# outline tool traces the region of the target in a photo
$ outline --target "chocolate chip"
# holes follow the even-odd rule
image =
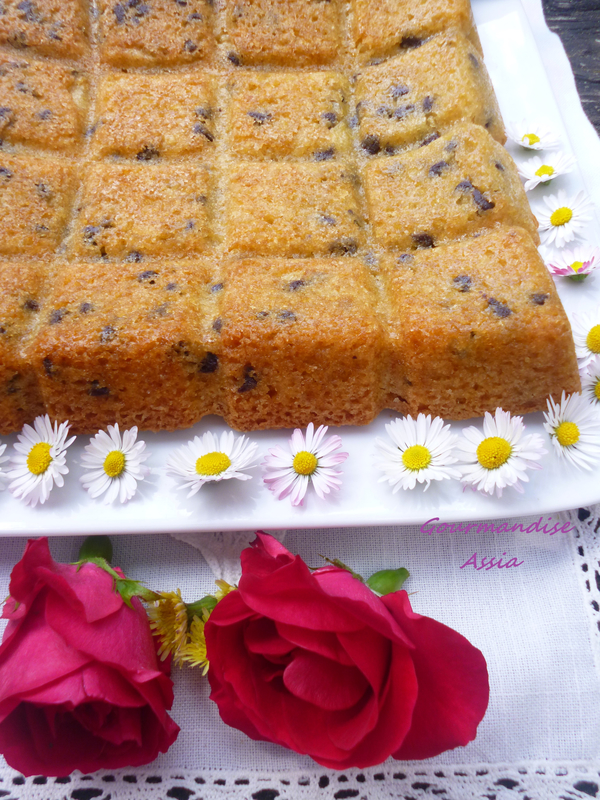
[[[491,210],[495,207],[495,203],[487,199],[479,189],[473,187],[473,199],[476,204],[480,210],[485,211]]]
[[[4,106],[0,107],[0,119],[6,119],[11,115],[12,111],[13,110],[9,107]]]
[[[57,324],[61,322],[68,313],[68,309],[64,308],[60,308],[52,311],[49,317],[49,324]]]
[[[209,352],[205,356],[199,367],[199,372],[205,374],[213,373],[217,370],[219,361],[217,355]]]
[[[388,144],[385,148],[385,153],[389,155],[394,155],[396,152],[396,147]]]
[[[213,115],[213,110],[208,107],[199,107],[195,109],[195,114],[200,117],[206,120],[211,119]]]
[[[138,263],[143,260],[143,255],[140,251],[134,250],[127,255],[126,260],[127,262]]]
[[[183,47],[186,52],[193,53],[198,49],[196,44],[191,40],[187,39],[189,40],[185,40]]]
[[[220,291],[224,288],[224,284],[222,283],[216,283],[211,286],[210,291],[211,293],[215,293]]]
[[[445,146],[445,148],[444,148],[446,152],[452,152],[456,150],[458,146],[458,142],[455,140],[450,140]]]
[[[219,333],[221,332],[223,323],[222,322],[221,318],[218,317],[213,321],[212,326],[213,330]]]
[[[214,142],[214,136],[204,125],[200,123],[196,123],[193,128],[194,134],[201,135],[205,137],[209,142]]]
[[[271,122],[273,118],[272,114],[268,112],[256,111],[250,111],[246,114],[253,119],[256,126],[260,126],[266,123]]]
[[[413,255],[409,253],[404,253],[399,256],[397,260],[399,264],[403,264],[412,262],[414,259]]]
[[[91,312],[95,309],[94,308],[92,304],[88,302],[85,302],[80,305],[79,310],[80,314],[86,314]]]
[[[90,390],[88,390],[88,394],[93,397],[97,397],[108,396],[110,392],[109,388],[104,386],[100,386],[99,381],[95,380],[91,382]]]
[[[394,110],[389,106],[381,106],[377,109],[376,113],[381,116],[385,116],[389,118],[391,118],[394,112]]]
[[[474,188],[472,184],[469,180],[463,180],[455,187],[455,191],[470,192]]]
[[[290,282],[285,288],[290,291],[296,291],[302,288],[306,285],[305,281],[301,279],[297,279]]]
[[[331,225],[335,225],[337,224],[337,220],[333,217],[329,215],[323,214],[321,214],[319,218],[322,224]]]
[[[270,316],[270,312],[268,311],[260,311],[256,313],[256,318],[260,320],[266,319]]]
[[[430,177],[437,176],[442,176],[443,170],[449,167],[449,165],[446,161],[442,160],[431,166],[428,173]]]
[[[156,284],[154,279],[158,274],[158,272],[151,270],[146,270],[137,276],[138,281],[141,282],[148,281],[152,285]]]
[[[433,237],[426,233],[418,233],[412,235],[412,240],[416,243],[418,247],[427,248],[432,248],[435,246]]]
[[[26,21],[32,23],[37,23],[41,22],[41,19],[34,4],[31,0],[22,0],[18,3],[17,8],[18,10],[23,12],[25,16]]]
[[[38,302],[33,299],[29,298],[23,304],[23,308],[31,311],[35,312],[39,311],[40,306],[39,306]]]
[[[207,203],[207,196],[202,194],[196,196],[195,200],[200,203],[204,205]]]
[[[466,275],[460,275],[453,278],[454,287],[459,291],[464,293],[470,291],[471,287],[472,280],[470,276]]]
[[[328,128],[332,128],[336,125],[338,121],[337,116],[334,112],[325,112],[321,114],[321,118],[326,124]]]
[[[193,230],[195,226],[195,220],[189,220],[186,222],[185,229],[186,230]]]
[[[391,87],[390,91],[393,98],[398,98],[403,96],[409,93],[410,89],[406,85],[400,84],[396,84]]]
[[[58,30],[58,25],[60,24],[53,24],[48,31],[48,37],[53,40],[58,41],[62,41],[62,37],[59,35]]]
[[[498,170],[503,172],[505,169],[501,162],[497,162],[496,161],[495,166]]]
[[[550,295],[543,293],[536,293],[531,295],[531,301],[535,304],[540,306],[544,305],[546,300]]]
[[[362,140],[361,145],[362,148],[372,155],[376,155],[380,151],[381,147],[379,137],[376,135],[369,134]]]
[[[240,66],[241,62],[239,57],[236,53],[232,52],[229,52],[227,56],[228,60],[235,66]]]
[[[115,328],[110,325],[106,325],[103,329],[100,336],[100,342],[103,344],[113,341],[117,337],[117,332]]]
[[[412,36],[405,36],[400,42],[400,48],[405,49],[419,48],[422,45],[424,40],[418,37]]]
[[[479,62],[475,55],[473,53],[469,53],[469,59],[472,65],[477,69],[479,68]]]
[[[11,179],[13,175],[12,171],[5,167],[0,166],[0,177],[7,181]]]
[[[505,304],[493,298],[487,298],[488,305],[492,310],[495,315],[501,318],[508,317],[512,312],[510,308]]]
[[[41,120],[47,120],[51,118],[52,116],[52,111],[49,109],[45,109],[37,113],[37,117]]]
[[[117,24],[121,24],[125,22],[126,18],[126,10],[121,3],[117,3],[114,7],[113,10],[117,23]]]
[[[49,357],[45,357],[42,362],[46,374],[49,378],[56,373],[56,369],[55,369],[51,360]]]
[[[430,134],[427,137],[421,141],[420,145],[421,147],[426,146],[439,138],[440,138],[440,134],[438,132],[434,132]]]
[[[327,148],[327,149],[315,151],[313,155],[315,161],[324,161],[333,159],[335,155],[335,151],[334,148]]]
[[[188,15],[187,20],[190,21],[201,21],[203,20],[203,16],[201,13],[197,12],[193,12]]]
[[[356,253],[358,249],[358,244],[355,239],[349,237],[345,237],[331,243],[329,246],[329,252],[333,255],[352,255]]]
[[[160,156],[160,152],[156,148],[146,145],[144,145],[143,149],[136,154],[136,159],[140,161],[149,161]]]
[[[83,237],[86,243],[97,247],[97,243],[95,238],[98,234],[102,232],[102,227],[89,225],[84,227],[83,232]]]
[[[394,118],[398,119],[402,119],[411,113],[415,111],[415,104],[407,104],[397,107],[394,111]]]
[[[350,128],[354,129],[358,127],[358,118],[356,114],[351,116],[348,120],[348,124]]]
[[[257,386],[258,382],[257,378],[252,375],[254,368],[250,365],[246,365],[244,372],[244,381],[241,387],[238,388],[238,393],[244,393],[253,389]]]
[[[296,316],[293,311],[288,310],[284,310],[277,314],[277,319],[284,321],[289,321],[291,322],[296,321]]]
[[[173,291],[178,289],[179,287],[177,283],[173,282],[170,282],[166,285],[165,290],[168,291]]]
[[[41,182],[35,184],[38,195],[42,198],[47,200],[51,198],[53,194],[51,188],[47,185]]]
[[[430,96],[426,96],[423,101],[423,110],[425,113],[429,113],[432,109],[434,103],[434,99]]]
[[[168,312],[168,303],[164,303],[160,305],[153,308],[148,314],[149,318],[165,317]]]

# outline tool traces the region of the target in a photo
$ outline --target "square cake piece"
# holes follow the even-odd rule
[[[212,240],[210,215],[211,173],[207,167],[176,164],[168,166],[140,165],[120,166],[99,163],[90,165],[86,172],[79,209],[68,245],[68,253],[75,257],[97,257],[138,261],[148,256],[185,257],[204,252],[210,247]]]
[[[117,67],[163,67],[187,64],[198,61],[206,62],[210,60],[215,49],[213,0],[124,0],[117,2],[113,0],[98,0],[100,36],[99,49],[101,60]]]
[[[78,59],[84,54],[88,47],[88,7],[84,0],[3,0],[0,18],[0,44],[8,44],[20,49],[28,48],[40,54],[58,58]]]
[[[92,149],[93,154],[98,157],[121,156],[146,161],[163,157],[187,155],[211,151],[214,147],[216,115],[214,77],[203,73],[195,72],[190,74],[154,75],[108,75],[101,81],[98,92]]]
[[[231,153],[238,157],[256,159],[278,159],[287,157],[308,158],[332,158],[348,153],[351,147],[350,130],[346,122],[347,102],[350,92],[347,79],[341,74],[327,71],[296,73],[258,72],[234,74],[227,84],[231,97],[228,124],[228,141]]]
[[[364,241],[364,225],[355,178],[351,170],[341,164],[267,163],[248,163],[235,165],[230,169],[227,208],[227,233],[230,251],[243,254],[294,256],[342,255],[355,253]]]
[[[0,217],[2,221],[0,228],[0,254],[22,254],[32,256],[42,256],[56,252],[63,238],[78,183],[75,168],[72,164],[46,159],[4,156],[0,153]]]
[[[366,153],[375,154],[383,150],[389,152],[431,139],[457,122],[470,122],[484,126],[495,139],[503,144],[506,138],[499,107],[483,59],[473,45],[461,33],[436,35],[421,46],[375,66],[366,67],[360,75],[356,87],[356,98],[362,148]]]
[[[480,415],[499,406],[518,415],[543,408],[547,396],[560,397],[561,391],[579,392],[580,383],[569,323],[550,275],[529,235],[522,229],[501,227],[482,236],[438,248],[388,257],[381,269],[385,288],[389,367],[388,406],[413,416],[421,412],[456,420]]]
[[[353,35],[359,57],[364,62],[377,57],[393,55],[400,50],[417,47],[425,40],[438,32],[456,30],[467,36],[481,53],[481,47],[473,19],[470,0],[375,0],[352,0],[353,22]]]
[[[231,49],[229,60],[235,65],[257,65],[270,64],[293,67],[326,64],[332,62],[342,49],[343,43],[340,30],[340,0],[226,0],[226,30]]]
[[[45,410],[32,366],[22,353],[22,347],[33,330],[41,311],[41,295],[46,271],[41,264],[0,262],[0,284],[2,288],[0,295],[0,434],[7,434],[19,429]]]
[[[30,62],[22,59],[16,60],[0,53],[0,139],[8,143],[76,153],[83,143],[84,119],[87,103],[87,81],[81,72],[50,63]]]
[[[376,294],[370,273],[358,259],[340,259],[242,260],[226,264],[222,331],[225,368],[225,398],[228,423],[238,430],[300,426],[313,422],[335,425],[368,423],[380,408],[382,333],[376,310]]]
[[[506,151],[482,127],[462,123],[428,145],[399,155],[373,160],[363,169],[369,215],[376,240],[384,246],[406,249],[433,246],[501,224],[516,225],[527,229],[535,241],[539,242],[537,222],[531,211],[515,165]]]
[[[148,269],[139,264],[90,264],[76,263],[63,265],[46,299],[42,322],[27,349],[27,356],[36,371],[48,412],[57,419],[70,419],[74,432],[94,430],[116,422],[123,426],[137,425],[143,430],[170,430],[189,427],[206,414],[221,412],[221,394],[220,335],[213,323],[217,318],[222,285],[219,267],[212,262],[196,261],[188,263],[159,263]]]

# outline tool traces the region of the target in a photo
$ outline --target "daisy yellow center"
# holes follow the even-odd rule
[[[540,142],[540,137],[533,133],[527,133],[529,134],[525,134],[522,138],[522,142],[526,140],[529,145],[531,146]]]
[[[485,469],[492,470],[497,469],[506,463],[510,457],[512,452],[512,448],[508,441],[501,437],[488,437],[481,442],[477,448],[476,452],[478,461]]]
[[[573,212],[570,208],[566,207],[562,207],[555,210],[550,217],[550,221],[552,225],[557,227],[562,226],[570,222],[573,216]]]
[[[576,273],[580,272],[579,271],[583,266],[583,262],[579,261],[575,261],[570,265],[572,270]]]
[[[232,462],[226,454],[221,452],[211,452],[202,456],[197,459],[195,467],[197,474],[207,476],[219,475],[230,467]]]
[[[600,323],[591,328],[587,336],[586,341],[587,346],[590,351],[596,354],[600,354]]]
[[[122,452],[118,450],[109,452],[104,461],[103,467],[104,471],[108,477],[113,478],[119,477],[125,468],[125,457]]]
[[[547,177],[554,175],[555,171],[553,167],[549,165],[543,164],[537,171],[536,169],[535,175],[542,178]]]
[[[27,458],[27,467],[30,472],[35,475],[43,474],[48,468],[53,460],[50,454],[51,445],[45,442],[39,442],[32,447]]]
[[[300,451],[295,456],[293,460],[293,468],[296,473],[303,475],[311,475],[316,469],[318,465],[318,461],[314,454],[307,451]]]
[[[594,395],[596,399],[600,402],[600,379],[597,379],[594,388]]]
[[[557,440],[561,446],[568,447],[576,444],[580,438],[580,432],[578,426],[572,422],[563,422],[556,428],[555,433]]]
[[[418,471],[427,468],[431,462],[431,453],[427,448],[421,445],[413,445],[405,450],[402,456],[402,461],[405,467],[412,471]]]

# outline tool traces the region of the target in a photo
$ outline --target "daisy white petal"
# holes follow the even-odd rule
[[[196,437],[170,455],[167,461],[167,473],[181,481],[180,489],[186,488],[190,490],[187,497],[194,495],[205,483],[230,479],[249,480],[252,476],[242,471],[254,467],[257,444],[250,441],[245,436],[237,437],[230,431],[222,433],[220,439],[209,430],[200,437]]]
[[[289,440],[289,453],[278,446],[270,450],[263,463],[263,480],[279,501],[289,496],[293,506],[302,505],[308,489],[312,485],[318,497],[323,498],[333,490],[339,489],[341,482],[340,477],[342,472],[335,468],[349,456],[346,452],[339,452],[343,442],[339,436],[333,435],[326,438],[327,426],[320,426],[316,431],[312,422],[308,424],[305,435],[300,429],[296,429]]]
[[[516,143],[525,148],[535,150],[554,149],[559,146],[559,142],[548,126],[526,120],[519,120],[521,121],[511,122],[506,125],[507,136]]]
[[[544,413],[544,428],[550,435],[554,450],[560,458],[564,458],[570,463],[577,467],[589,470],[600,458],[600,420],[596,408],[590,405],[587,398],[580,394],[567,395],[563,390],[560,403],[556,403],[551,396],[548,400],[548,412]]]
[[[379,454],[375,461],[375,466],[384,473],[379,482],[388,482],[396,493],[401,488],[407,490],[413,489],[417,483],[425,483],[425,490],[428,489],[432,480],[457,479],[462,475],[457,469],[450,466],[458,461],[454,451],[458,437],[450,431],[450,427],[439,416],[432,419],[430,415],[419,414],[415,421],[410,415],[403,419],[397,419],[386,425],[386,430],[394,445],[377,438],[376,445]]]
[[[596,356],[600,354],[600,307],[598,307],[594,313],[573,313],[572,318],[572,330],[576,353],[580,369],[585,369]]]
[[[600,263],[600,248],[581,245],[573,248],[555,251],[551,254],[542,253],[547,267],[551,274],[561,276],[568,277],[577,282],[583,281]]]
[[[52,424],[48,415],[36,417],[32,426],[25,424],[17,442],[14,446],[15,454],[9,458],[13,468],[6,475],[10,482],[8,489],[16,497],[33,506],[45,503],[55,483],[60,489],[64,484],[64,476],[69,471],[66,465],[66,450],[74,441],[76,437],[66,438],[70,427],[68,422]]]
[[[483,432],[474,427],[466,428],[457,446],[462,463],[458,466],[462,474],[461,479],[464,485],[483,492],[501,497],[504,488],[511,487],[520,492],[524,492],[521,482],[528,482],[527,469],[540,469],[541,465],[537,463],[546,452],[542,438],[536,434],[524,434],[525,430],[522,417],[511,417],[510,413],[497,408],[494,417],[487,411],[484,418]]]
[[[5,444],[0,444],[0,464],[1,464],[9,460],[9,456],[4,456],[3,454],[6,449],[7,445]],[[0,489],[4,489],[4,483],[7,478],[7,474],[0,465]]]
[[[564,190],[560,190],[556,195],[547,196],[543,198],[543,205],[539,204],[533,209],[539,223],[539,229],[542,243],[546,245],[553,244],[559,248],[576,238],[580,238],[584,224],[592,218],[593,205],[585,193],[581,190],[575,197],[568,197]]]
[[[525,179],[524,187],[526,191],[530,191],[535,188],[541,183],[547,184],[548,183],[561,175],[571,172],[577,161],[572,156],[562,153],[547,154],[543,160],[537,155],[517,167],[521,177]]]
[[[582,375],[582,394],[594,408],[600,410],[600,356],[595,356],[587,366]]]
[[[108,427],[106,432],[101,430],[92,438],[82,454],[82,466],[87,472],[79,479],[92,498],[96,498],[104,495],[104,504],[113,503],[118,497],[122,504],[131,499],[137,491],[137,482],[143,480],[149,472],[148,468],[142,465],[149,455],[145,450],[145,442],[136,442],[138,430],[136,426],[120,434],[118,423]]]

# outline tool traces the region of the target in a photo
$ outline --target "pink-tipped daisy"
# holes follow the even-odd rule
[[[582,372],[582,395],[587,398],[591,405],[600,410],[600,356],[595,356]]]
[[[555,252],[545,258],[547,267],[551,274],[558,276],[567,277],[576,282],[582,282],[600,263],[600,249],[582,245],[573,248]]]
[[[328,426],[320,426],[315,432],[313,423],[309,423],[305,436],[299,428],[295,430],[289,441],[289,453],[278,446],[270,450],[263,463],[264,481],[279,501],[289,496],[293,506],[302,505],[308,488],[311,484],[319,498],[324,498],[330,491],[339,489],[341,482],[340,478],[341,472],[335,468],[347,459],[349,453],[339,452],[342,442],[340,436],[334,435],[325,438]]]

